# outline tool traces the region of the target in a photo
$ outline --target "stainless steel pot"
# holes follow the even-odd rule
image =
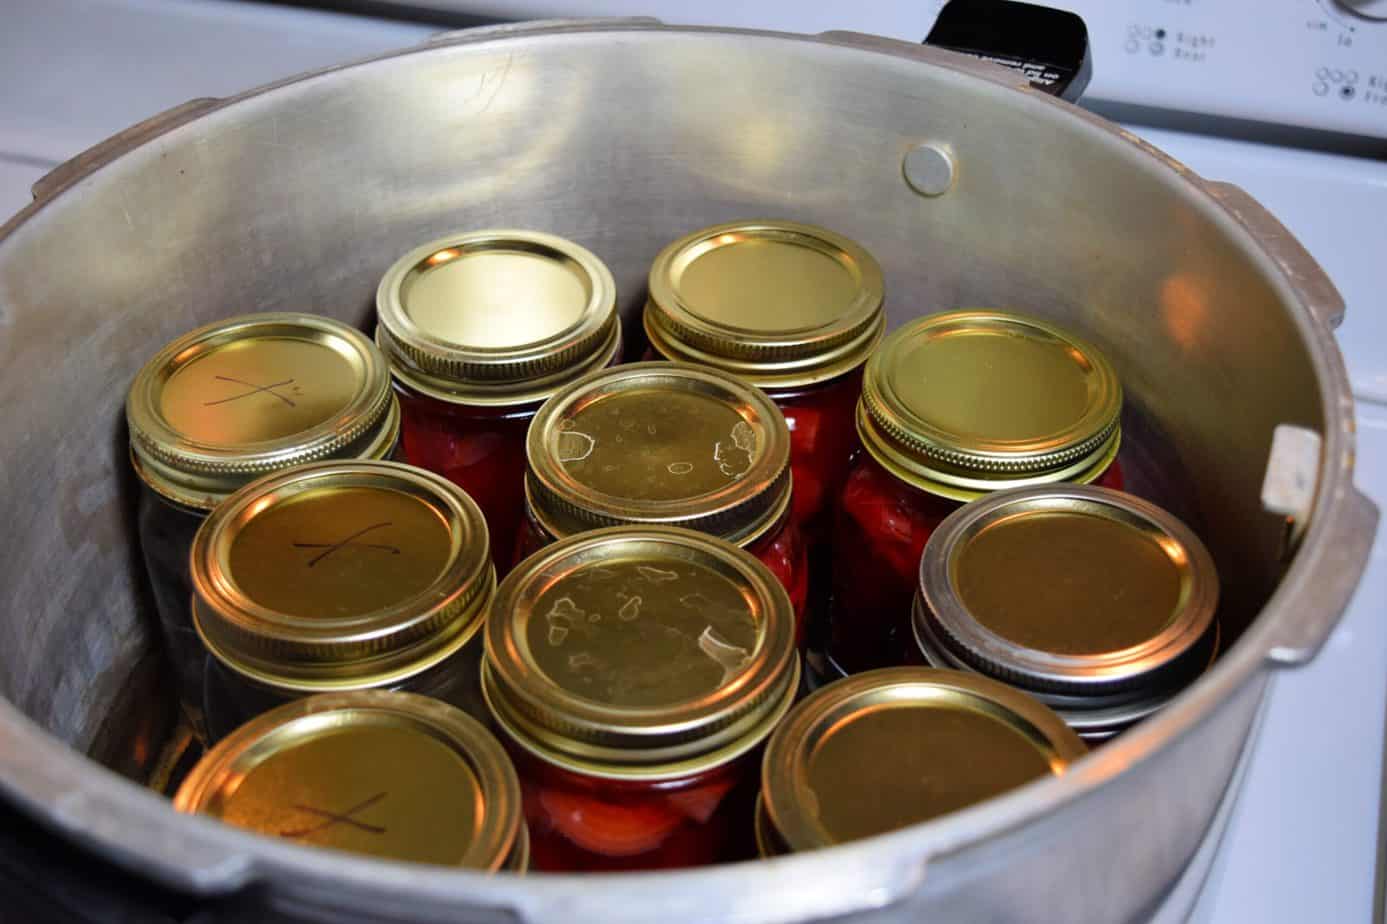
[[[1223,795],[1271,675],[1310,658],[1333,626],[1363,568],[1377,513],[1352,485],[1352,400],[1330,329],[1343,305],[1322,272],[1278,223],[1237,188],[1208,182],[1114,126],[1021,85],[1008,73],[938,50],[852,34],[805,36],[664,27],[649,20],[507,27],[447,35],[426,47],[294,80],[232,100],[199,100],[128,130],[56,171],[36,186],[36,203],[0,231],[0,406],[6,408],[0,512],[11,533],[0,575],[0,797],[62,839],[143,879],[213,902],[237,895],[302,920],[802,921],[850,913],[854,920],[1127,920],[1149,911],[1190,858]],[[493,878],[313,851],[175,814],[166,802],[82,756],[162,699],[148,666],[154,638],[134,547],[120,402],[132,375],[150,351],[191,326],[247,310],[314,310],[365,323],[378,275],[409,246],[458,227],[529,226],[575,238],[611,264],[628,322],[639,312],[647,264],[661,246],[691,228],[763,214],[823,224],[863,242],[884,265],[892,321],[959,305],[1017,305],[1069,324],[1115,359],[1133,406],[1127,437],[1214,553],[1226,594],[1223,616],[1232,645],[1213,669],[1162,712],[1055,778],[940,820],[841,848],[755,864],[644,876]],[[1275,428],[1284,423],[1320,435],[1318,471],[1275,457],[1272,471],[1313,487],[1307,532],[1287,565],[1285,518],[1264,509],[1260,493]],[[135,762],[157,744],[157,727],[136,722],[126,757]]]

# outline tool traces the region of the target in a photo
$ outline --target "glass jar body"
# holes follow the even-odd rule
[[[196,735],[205,740],[206,730],[202,705],[203,672],[206,652],[194,629],[191,613],[191,582],[189,560],[193,538],[208,512],[187,507],[169,500],[141,480],[137,502],[137,526],[140,545],[166,651],[173,674],[181,707]]]
[[[860,367],[848,373],[815,385],[792,389],[763,389],[785,415],[791,436],[791,466],[794,481],[793,516],[801,525],[807,542],[813,547],[826,542],[831,528],[834,501],[840,494],[859,444],[855,423],[855,411],[862,387],[862,371]]]
[[[479,406],[453,403],[414,391],[397,380],[393,383],[401,406],[400,460],[441,475],[459,486],[477,502],[487,522],[493,560],[500,578],[508,571],[524,506],[525,439],[527,428],[539,405]]]
[[[524,812],[531,839],[531,870],[554,872],[651,870],[699,866],[754,858],[756,854],[751,811],[758,787],[759,749],[711,769],[680,777],[654,780],[615,780],[584,774],[556,766],[512,744],[508,747],[521,781]]]
[[[918,583],[919,566],[925,545],[942,520],[965,503],[929,493],[892,475],[870,453],[860,452],[848,475],[836,510],[832,575],[833,591],[827,647],[830,677],[919,661],[920,656],[911,631],[911,607]],[[1121,490],[1123,480],[1120,466],[1114,462],[1094,483]]]
[[[799,525],[792,516],[787,516],[777,525],[743,547],[766,565],[784,587],[789,595],[796,617],[796,645],[803,649],[805,641],[805,623],[810,581],[810,562],[805,541]],[[518,563],[556,540],[536,519],[528,506],[517,531],[513,562]]]
[[[226,666],[204,650],[204,677],[202,699],[210,741],[214,743],[257,716],[286,703],[326,690],[302,691],[273,686],[247,677]],[[457,707],[490,728],[492,721],[480,689],[480,665],[483,647],[482,635],[478,632],[457,651],[438,663],[400,682],[381,686],[364,684],[356,688],[346,684],[331,691],[338,692],[371,689],[386,689],[425,695]]]

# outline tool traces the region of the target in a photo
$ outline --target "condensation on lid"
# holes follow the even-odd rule
[[[684,529],[621,527],[585,533],[550,546],[517,567],[500,585],[486,629],[488,694],[498,718],[528,744],[562,760],[621,768],[670,764],[722,750],[788,702],[790,676],[797,675],[793,613],[782,587],[758,560],[728,543]]]
[[[762,392],[722,371],[680,363],[658,362],[625,365],[585,377],[554,396],[537,414],[527,438],[529,496],[536,516],[550,533],[560,537],[598,526],[647,523],[689,526],[743,544],[773,526],[789,500],[789,430],[782,413]]]

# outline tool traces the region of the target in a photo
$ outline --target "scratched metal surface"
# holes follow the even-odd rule
[[[100,150],[50,179],[43,204],[0,233],[0,401],[11,423],[0,472],[0,513],[16,537],[0,564],[0,705],[0,793],[72,838],[163,883],[216,898],[255,884],[267,902],[306,917],[599,921],[814,920],[852,912],[862,920],[905,921],[927,915],[1012,920],[1048,913],[1074,921],[1127,920],[1153,905],[1193,852],[1225,788],[1266,682],[1267,661],[1309,658],[1338,615],[1361,567],[1373,521],[1351,488],[1351,400],[1326,324],[1337,308],[1292,240],[1262,238],[1254,207],[1214,191],[1114,130],[1045,98],[993,82],[941,52],[856,38],[820,41],[633,27],[602,30],[571,28],[467,40],[290,85],[187,122],[192,110],[139,132],[108,153],[144,143],[110,164]],[[1112,355],[1136,403],[1198,481],[1189,493],[1225,582],[1230,632],[1243,636],[1216,669],[1159,716],[1077,765],[1072,773],[927,825],[847,847],[763,864],[631,878],[535,877],[523,883],[318,854],[184,817],[66,750],[90,741],[104,702],[148,645],[119,410],[128,379],[148,352],[192,325],[244,310],[311,310],[364,323],[377,277],[401,250],[458,226],[528,226],[575,238],[611,264],[628,321],[640,310],[644,270],[659,247],[688,228],[753,214],[827,224],[861,241],[884,265],[892,321],[950,305],[1021,304],[1083,332]],[[1261,510],[1256,496],[1273,426],[1288,421],[1322,430],[1327,442],[1318,513],[1295,566],[1255,623],[1280,574],[1281,523]],[[960,167],[954,190],[936,200],[917,197],[901,179],[901,156],[924,138],[948,143]]]

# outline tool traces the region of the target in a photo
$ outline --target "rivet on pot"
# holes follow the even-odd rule
[[[903,161],[903,173],[907,181],[917,192],[929,197],[937,197],[952,189],[957,169],[951,152],[946,146],[935,143],[924,143],[908,151]]]

